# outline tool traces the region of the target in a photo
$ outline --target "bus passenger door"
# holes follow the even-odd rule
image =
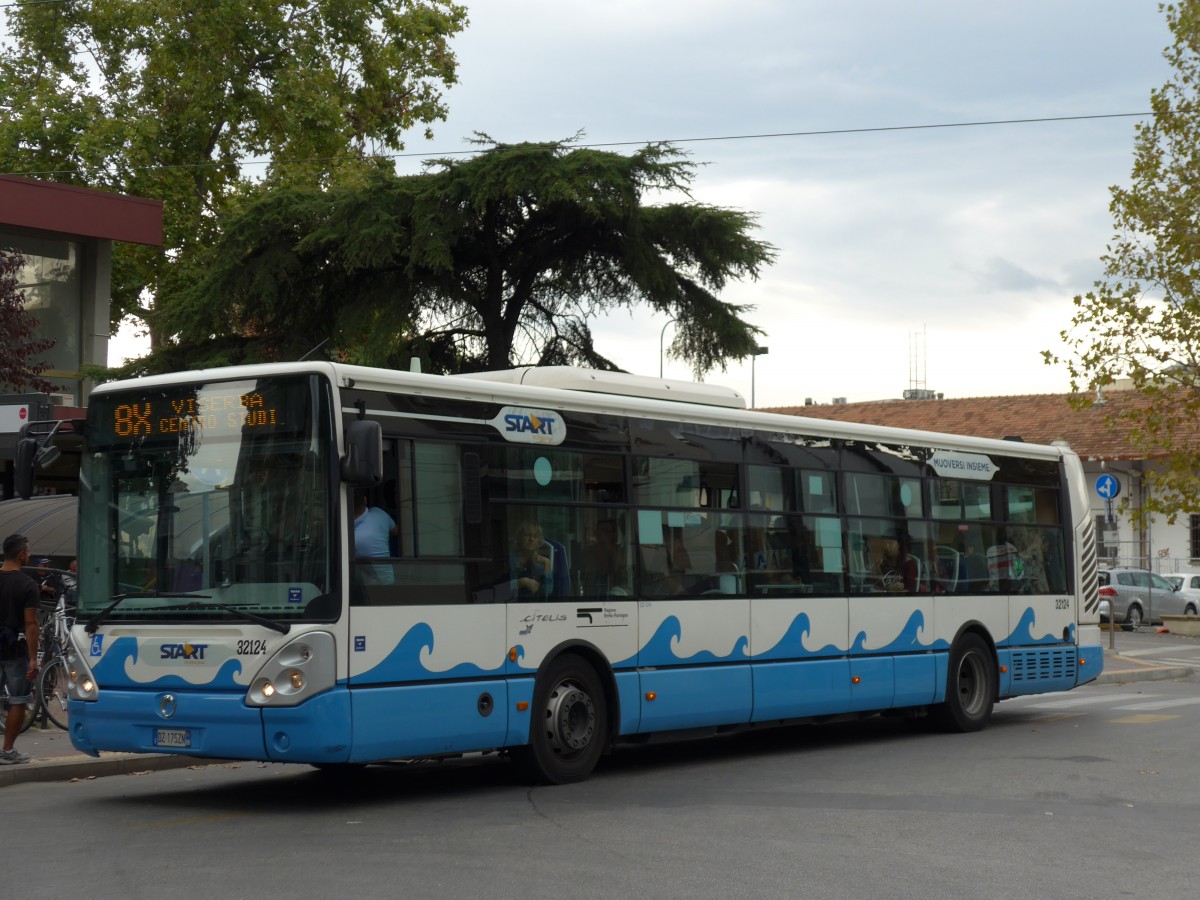
[[[503,746],[507,732],[508,697],[503,671],[504,606],[500,605],[453,605],[359,606],[352,608],[350,624],[350,683],[353,707],[353,761],[421,756],[489,749]]]
[[[351,591],[349,673],[354,719],[352,761],[447,754],[497,748],[505,744],[510,706],[505,677],[505,607],[475,590],[476,570],[471,557],[477,553],[479,522],[465,512],[473,481],[470,449],[457,444],[390,439],[385,442],[383,483],[372,491],[370,502],[390,515],[398,530],[387,558],[354,559]]]

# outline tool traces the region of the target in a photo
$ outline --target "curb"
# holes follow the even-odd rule
[[[222,763],[227,760],[206,759],[168,754],[111,754],[98,759],[83,755],[45,759],[34,759],[30,763],[0,767],[0,788],[15,784],[67,781],[123,774],[132,774]]]
[[[1192,676],[1197,670],[1187,666],[1141,666],[1137,668],[1108,670],[1102,672],[1092,683],[1099,684],[1112,684],[1139,681],[1150,681],[1183,679]]]

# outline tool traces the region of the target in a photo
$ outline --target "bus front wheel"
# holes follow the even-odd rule
[[[982,730],[990,719],[997,691],[997,674],[994,658],[988,644],[978,634],[966,633],[957,641],[950,654],[945,701],[930,712],[935,724],[944,730],[959,732],[972,732]]]
[[[563,784],[581,781],[590,775],[604,750],[608,737],[608,722],[606,698],[600,680],[592,666],[578,656],[566,655],[553,662],[535,686],[529,744],[514,751],[514,757],[527,776],[538,783]]]

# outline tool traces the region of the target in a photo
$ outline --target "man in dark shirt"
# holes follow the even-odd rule
[[[20,571],[29,559],[28,538],[19,534],[13,534],[3,540],[3,562],[0,566],[0,686],[8,690],[8,711],[4,721],[4,741],[0,756],[0,764],[7,765],[29,762],[29,757],[16,751],[14,745],[24,719],[26,706],[31,700],[32,684],[37,673],[36,650],[39,640],[38,612],[39,586],[33,579]]]

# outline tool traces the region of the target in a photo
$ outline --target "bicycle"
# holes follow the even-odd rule
[[[26,728],[42,714],[55,726],[66,731],[68,727],[68,705],[69,671],[66,661],[66,650],[69,644],[69,633],[73,618],[73,610],[67,606],[65,594],[60,594],[43,628],[43,638],[39,653],[40,671],[37,678],[33,704],[36,708],[32,717],[27,716]]]

